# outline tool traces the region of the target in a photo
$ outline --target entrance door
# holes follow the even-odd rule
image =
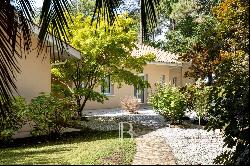
[[[134,88],[134,95],[138,100],[138,102],[143,103],[144,103],[144,89],[139,86],[135,87]],[[141,76],[142,79],[144,79],[144,76]]]

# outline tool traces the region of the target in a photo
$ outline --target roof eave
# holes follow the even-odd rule
[[[146,64],[150,64],[161,65],[174,66],[182,66],[182,63],[178,62],[180,63],[176,63],[172,62],[174,63],[164,62],[149,62]]]
[[[61,42],[63,43],[63,47],[64,47],[66,52],[70,55],[78,59],[81,59],[81,55],[80,51],[77,50],[70,45],[65,43],[66,42]],[[37,36],[39,33],[39,28],[38,26],[34,24],[32,28],[32,30]],[[52,45],[53,43],[53,39],[52,35],[48,33],[48,37],[47,39]]]

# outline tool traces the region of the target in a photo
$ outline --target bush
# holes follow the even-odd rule
[[[195,111],[200,118],[204,119],[207,115],[210,103],[209,98],[210,91],[210,87],[208,86],[203,86],[205,85],[201,83],[202,84],[191,84],[184,86],[186,87],[180,88],[183,90],[181,90],[185,97],[186,102],[188,110],[191,111]],[[200,125],[200,122],[199,123]]]
[[[149,100],[150,103],[156,111],[157,111],[167,119],[171,120],[174,125],[178,120],[180,124],[181,122],[181,120],[184,115],[184,111],[186,110],[186,104],[184,96],[180,91],[178,87],[172,87],[169,85],[157,85],[157,87],[155,93],[151,95],[150,99]]]
[[[126,97],[121,100],[121,103],[122,109],[127,111],[131,113],[138,113],[138,111],[140,106],[138,101],[135,97],[129,96],[130,97]]]
[[[26,113],[27,109],[25,99],[21,97],[17,97],[11,101],[11,105],[8,107],[10,107],[9,112],[6,112],[6,117],[0,116],[0,141],[4,141],[9,139],[13,136],[15,132],[19,130],[25,122],[26,118]],[[5,103],[0,103],[3,104]]]
[[[250,161],[249,157],[250,149],[249,134],[250,136],[249,119],[249,62],[241,57],[229,59],[219,66],[217,75],[217,79],[212,87],[209,99],[212,104],[210,110],[209,108],[208,115],[211,117],[206,127],[208,131],[210,130],[221,129],[223,134],[225,146],[229,148],[233,148],[236,150],[230,150],[223,153],[215,159],[215,164],[236,165],[249,165]],[[244,55],[248,57],[248,54]]]
[[[32,100],[29,106],[29,117],[31,121],[35,123],[34,129],[32,130],[31,134],[34,135],[41,135],[45,134],[47,135],[54,134],[59,135],[65,127],[69,127],[74,124],[75,120],[73,120],[76,114],[77,107],[72,99],[68,97],[69,98],[62,98],[62,99],[49,95],[42,93],[41,95],[33,99]]]

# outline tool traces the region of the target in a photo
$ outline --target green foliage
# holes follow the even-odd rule
[[[12,100],[10,108],[8,114],[6,114],[6,117],[0,117],[0,140],[7,140],[11,138],[18,129],[20,129],[25,122],[26,120],[26,115],[27,109],[25,99],[21,97],[16,97],[16,98]]]
[[[175,125],[176,121],[182,122],[181,121],[182,117],[184,116],[184,112],[186,109],[186,104],[184,96],[181,92],[178,87],[172,87],[169,85],[157,85],[157,87],[155,93],[151,95],[149,101],[150,103],[156,111],[157,111],[162,115],[168,119],[170,119]]]
[[[221,64],[216,70],[218,75],[217,79],[214,83],[218,86],[214,86],[210,95],[210,102],[214,102],[209,111],[209,116],[212,117],[208,124],[207,129],[209,130],[213,130],[217,128],[223,129],[224,133],[224,138],[225,146],[231,148],[235,147],[237,149],[233,152],[228,152],[222,155],[217,158],[216,162],[220,164],[241,164],[245,165],[249,164],[249,112],[248,108],[249,100],[249,70],[248,66],[249,64],[243,56],[236,58],[231,58]]]
[[[28,116],[30,120],[30,121],[35,123],[34,129],[30,132],[34,135],[53,134],[60,134],[65,127],[70,127],[75,121],[73,120],[75,116],[76,110],[76,106],[74,102],[71,98],[62,98],[62,99],[55,97],[51,95],[47,95],[43,93],[41,93],[41,95],[32,99],[30,104],[29,105],[29,112]]]
[[[194,109],[198,116],[202,117],[202,118],[206,117],[209,107],[209,103],[210,104],[208,99],[209,97],[210,88],[209,86],[206,86],[202,87],[198,87],[195,93],[195,98],[196,96],[194,103]]]
[[[130,85],[140,85],[140,87],[147,87],[149,86],[148,82],[143,80],[134,73],[141,73],[143,70],[143,66],[149,61],[154,61],[155,56],[150,54],[145,56],[137,57],[131,56],[131,51],[136,47],[135,43],[137,38],[136,22],[125,14],[126,15],[119,15],[114,23],[114,26],[108,27],[105,22],[101,20],[98,26],[95,20],[91,26],[91,17],[86,17],[82,15],[79,15],[74,18],[74,24],[70,25],[71,33],[74,35],[70,39],[72,45],[82,53],[82,59],[71,59],[64,65],[56,66],[52,69],[53,75],[57,82],[59,82],[65,86],[64,87],[69,89],[77,102],[79,109],[78,114],[80,115],[85,105],[88,100],[103,102],[108,99],[105,95],[101,93],[98,87],[103,86],[107,86],[104,80],[107,76],[111,78],[112,83],[117,83],[119,87],[124,83]],[[69,82],[73,83],[73,87],[69,86]]]
[[[67,88],[61,84],[57,83],[52,83],[51,88],[51,94],[54,96],[61,98],[68,97],[72,96],[72,92]]]
[[[195,100],[195,96],[196,98],[195,94],[197,90],[196,86],[194,85],[196,84],[188,84],[186,85],[179,90],[184,94],[186,102],[187,108],[189,111],[194,110]]]
[[[95,0],[72,0],[72,2],[74,5],[72,7],[71,14],[73,15],[77,15],[78,13],[82,13],[87,16],[92,16],[94,14],[95,4]]]
[[[218,20],[219,23],[216,28],[216,40],[222,44],[219,54],[221,61],[216,67],[214,71],[215,75],[215,79],[210,96],[210,101],[212,104],[208,114],[212,117],[207,127],[208,130],[213,130],[217,128],[223,129],[225,146],[236,149],[233,151],[228,151],[216,158],[216,163],[222,164],[249,165],[250,162],[249,157],[249,112],[248,108],[249,100],[249,21],[249,6],[248,1],[243,0],[228,0],[223,2],[215,8],[213,10],[215,16]]]
[[[211,8],[218,4],[218,0],[210,0],[206,1],[194,0],[189,1],[183,0],[163,0],[162,4],[163,3],[167,5],[161,7],[165,9],[165,16],[166,20],[170,22],[169,30],[165,33],[165,44],[163,44],[163,48],[168,51],[180,54],[180,60],[187,61],[192,61],[191,70],[185,73],[186,76],[203,79],[208,76],[210,77],[215,67],[220,59],[218,56],[220,44],[214,37],[214,29],[216,28],[217,20],[213,15]]]
[[[199,116],[202,118],[206,117],[209,108],[210,102],[209,100],[210,88],[209,86],[205,86],[203,82],[198,82],[195,84],[189,84],[182,88],[181,89],[182,93],[184,94],[188,110],[192,110],[196,112],[198,116]]]
[[[187,6],[175,4],[175,9],[173,8],[167,14],[176,20],[175,25],[175,29],[171,29],[166,35],[167,40],[165,48],[169,50],[181,53],[181,59],[185,61],[192,61],[191,72],[187,73],[189,76],[202,79],[208,76],[211,87],[209,94],[208,102],[210,106],[208,110],[209,122],[206,128],[211,131],[218,128],[223,130],[225,146],[236,149],[230,152],[226,152],[216,158],[216,163],[221,164],[238,164],[249,165],[249,141],[247,137],[249,136],[249,112],[247,108],[249,103],[248,101],[249,93],[249,16],[249,5],[247,0],[228,0],[222,1],[210,0],[208,1],[200,1],[200,8],[196,15],[192,15],[193,9]],[[190,12],[186,12],[186,9],[190,9]],[[172,3],[181,3],[176,1]],[[211,77],[213,73],[214,78]]]
[[[170,14],[169,13],[169,17],[173,19],[177,22],[180,20],[182,20],[188,17],[194,17],[198,15],[198,10],[200,9],[200,5],[198,1],[196,0],[188,0],[190,1],[184,0],[179,0],[177,1],[171,5],[172,10]]]

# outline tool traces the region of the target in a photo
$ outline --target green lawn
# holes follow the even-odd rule
[[[135,153],[135,140],[126,137],[123,141],[119,140],[118,135],[118,131],[114,132],[104,132],[100,133],[96,132],[89,134],[83,134],[80,136],[73,138],[69,138],[58,141],[19,147],[13,148],[4,148],[0,149],[0,164],[6,165],[7,164],[100,164],[131,164]]]

